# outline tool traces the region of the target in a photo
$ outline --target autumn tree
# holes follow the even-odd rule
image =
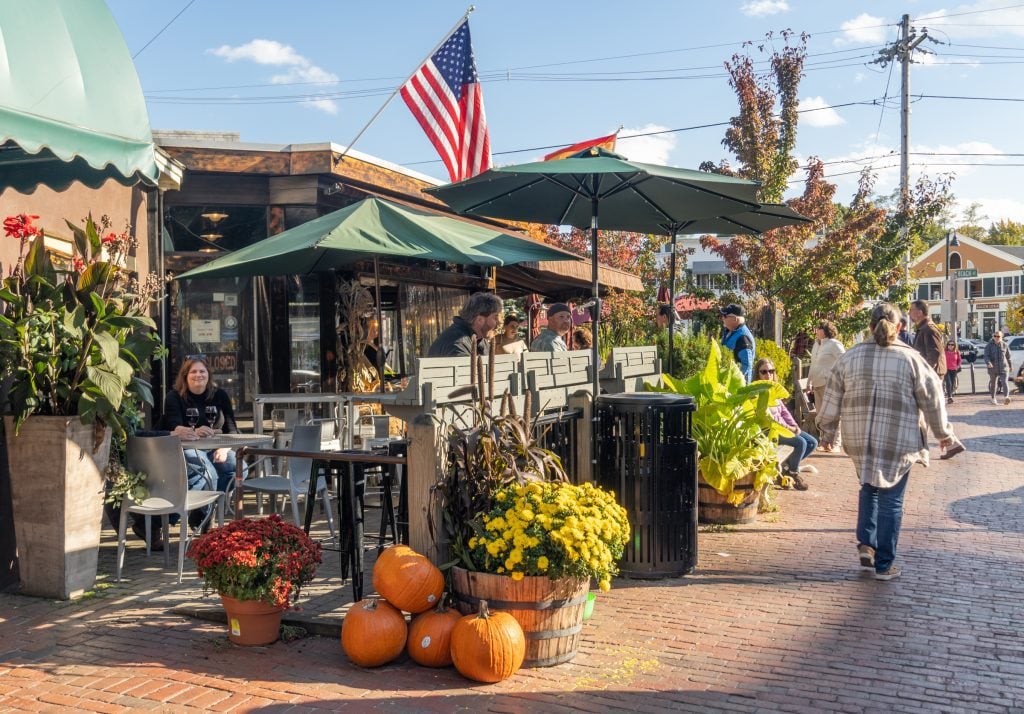
[[[775,229],[759,236],[736,236],[725,240],[711,236],[702,238],[702,246],[722,256],[731,271],[739,275],[752,302],[769,318],[777,307],[785,311],[785,333],[789,338],[825,316],[840,323],[841,329],[857,329],[865,323],[864,301],[883,296],[903,302],[910,288],[900,279],[908,239],[918,241],[922,225],[929,225],[948,203],[948,183],[925,181],[916,186],[906,214],[888,212],[872,199],[874,177],[868,170],[861,174],[856,193],[848,205],[836,203],[836,185],[825,180],[822,162],[812,157],[807,166],[802,195],[788,202],[791,207],[811,219],[812,223]],[[794,154],[798,122],[798,90],[806,54],[806,36],[800,36],[797,46],[790,46],[793,33],[783,33],[784,48],[771,49],[772,36],[757,51],[768,55],[769,71],[759,74],[750,55],[736,55],[725,65],[741,109],[731,122],[722,143],[740,162],[736,169],[726,161],[702,164],[704,170],[714,170],[760,181],[762,202],[780,202],[797,165]],[[771,321],[751,325],[761,335],[770,334]]]
[[[1012,245],[1017,246],[1024,245],[1024,223],[1006,219],[1003,219],[991,225],[987,232],[987,234],[982,240],[987,243],[993,245]]]

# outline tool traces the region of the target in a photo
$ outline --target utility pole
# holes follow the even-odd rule
[[[909,148],[910,126],[910,65],[912,61],[912,52],[926,39],[930,39],[925,28],[919,33],[910,26],[910,15],[903,14],[900,24],[900,37],[898,41],[880,50],[879,57],[873,62],[886,67],[890,62],[897,61],[901,62],[901,96],[900,129],[901,144],[900,157],[900,190],[899,211],[905,217],[909,211]],[[910,273],[911,251],[907,226],[905,221],[902,230],[906,248],[904,260],[904,283],[906,288],[910,283]]]

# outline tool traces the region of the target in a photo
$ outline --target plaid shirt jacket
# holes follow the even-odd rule
[[[914,349],[898,341],[889,347],[880,347],[872,341],[855,345],[840,358],[829,379],[816,422],[824,442],[834,442],[837,429],[841,426],[843,447],[853,460],[862,484],[888,489],[897,484],[913,463],[928,465],[927,427],[939,440],[954,436],[948,421],[941,382],[935,372]]]

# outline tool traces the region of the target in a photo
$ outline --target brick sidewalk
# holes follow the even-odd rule
[[[1020,535],[1024,530],[1024,399],[996,408],[979,396],[958,397],[951,416],[969,451],[952,461],[912,470],[899,555],[904,576],[884,584],[858,571],[853,536],[857,484],[850,460],[840,455],[815,455],[811,460],[820,470],[807,492],[780,492],[780,512],[763,516],[757,524],[701,533],[698,572],[686,578],[653,582],[618,580],[612,592],[600,596],[577,659],[556,668],[525,670],[500,685],[474,686],[452,670],[426,670],[405,660],[376,670],[361,670],[348,663],[334,638],[314,637],[252,650],[228,645],[222,625],[176,615],[170,608],[202,600],[194,570],[181,587],[158,555],[147,563],[136,545],[125,568],[126,581],[97,591],[96,596],[70,604],[0,594],[0,711],[120,711],[128,709],[284,712],[329,709],[415,711],[567,711],[1024,712],[1024,558]],[[307,616],[337,618],[351,592],[336,579],[325,578],[305,598]],[[100,573],[112,573],[113,535],[106,533]],[[322,573],[337,576],[336,564],[326,563]]]

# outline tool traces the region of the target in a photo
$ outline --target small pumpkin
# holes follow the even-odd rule
[[[433,610],[419,614],[412,621],[409,627],[409,634],[406,649],[411,659],[421,665],[429,667],[444,667],[452,664],[451,647],[451,638],[452,630],[462,617],[459,612],[448,608],[445,597],[442,597],[437,607]]]
[[[522,665],[525,655],[526,645],[524,633],[520,625],[511,614],[503,612],[490,612],[486,601],[481,599],[478,614],[462,617],[452,630],[451,653],[455,667],[463,676],[476,681],[491,683],[502,681],[513,675]]]
[[[344,618],[341,636],[342,649],[352,662],[362,667],[375,667],[388,663],[400,655],[405,646],[408,630],[404,616],[392,606],[375,598],[368,598],[353,604]]]
[[[385,550],[374,565],[373,574],[373,584],[376,591],[392,605],[397,608],[414,614],[424,612],[437,605],[444,589],[444,577],[440,570],[426,557],[405,546],[395,546]]]

